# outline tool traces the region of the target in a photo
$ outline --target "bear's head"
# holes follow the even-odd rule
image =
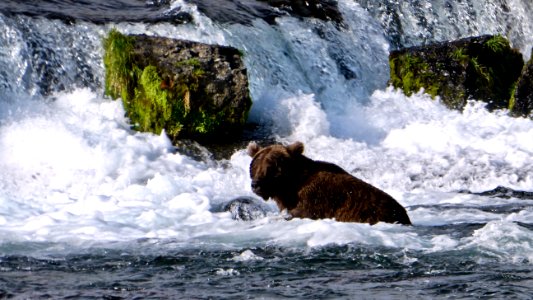
[[[288,146],[278,145],[273,145],[262,148],[253,142],[248,145],[248,153],[253,159],[250,166],[251,186],[254,193],[266,200],[271,197],[284,195],[289,192],[297,174],[297,163],[302,156],[304,145],[300,142],[296,142]]]

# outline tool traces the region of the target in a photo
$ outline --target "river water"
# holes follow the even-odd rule
[[[488,112],[482,103],[472,100],[463,112],[451,111],[422,93],[408,97],[388,86],[388,51],[401,47],[482,34],[504,34],[528,59],[533,45],[533,8],[529,0],[439,1],[338,1],[342,22],[292,16],[281,8],[273,9],[252,0],[190,1],[63,1],[45,0],[28,3],[8,0],[0,3],[0,232],[0,298],[119,298],[248,299],[319,298],[331,299],[482,298],[529,299],[533,291],[533,121],[509,117],[506,111]],[[304,141],[307,157],[334,162],[354,175],[388,192],[406,208],[414,226],[343,223],[327,220],[284,219],[271,201],[264,204],[268,215],[252,221],[239,221],[216,208],[239,196],[253,197],[247,170],[250,162],[243,145],[225,149],[226,156],[202,150],[175,149],[166,137],[131,131],[121,103],[103,96],[102,38],[113,28],[125,33],[144,33],[233,46],[243,50],[254,102],[249,121],[259,127],[259,139],[274,139],[280,142]]]

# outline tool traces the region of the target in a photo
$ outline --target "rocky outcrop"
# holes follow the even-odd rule
[[[314,18],[333,22],[340,25],[343,21],[342,15],[338,8],[337,0],[249,0],[245,1],[233,0],[201,1],[202,0],[186,0],[195,4],[201,12],[211,19],[221,23],[237,23],[247,25],[251,25],[254,19],[262,19],[270,24],[274,24],[277,17],[289,15],[295,17],[310,18]]]
[[[462,109],[469,98],[487,102],[488,110],[509,108],[514,86],[520,74],[524,63],[521,55],[518,50],[511,48],[508,41],[503,37],[498,35],[494,36],[482,36],[424,46],[408,48],[391,52],[389,58],[390,65],[391,83],[394,87],[402,89],[407,96],[417,92],[422,88],[429,94],[433,96],[439,96],[444,104],[453,109]]]
[[[249,95],[247,73],[242,61],[240,51],[230,47],[210,45],[194,42],[142,35],[126,36],[113,29],[104,41],[104,61],[106,74],[105,85],[105,93],[113,98],[122,98],[126,112],[135,129],[159,134],[163,129],[174,142],[179,138],[206,139],[227,139],[236,132],[241,130],[245,122],[252,103]]]
[[[19,1],[16,3],[12,1],[0,1],[0,12],[6,14],[20,14],[32,17],[39,17],[50,19],[61,20],[67,24],[71,24],[80,21],[98,24],[129,22],[158,23],[163,22],[167,22],[178,25],[193,22],[193,16],[187,12],[181,10],[180,5],[174,8],[170,7],[170,0],[153,0],[149,1],[109,1],[104,4],[100,1]]]
[[[516,85],[516,90],[514,96],[513,101],[511,101],[511,111],[514,115],[519,116],[525,117],[530,116],[533,110],[533,53],[531,58],[524,68],[522,73]]]

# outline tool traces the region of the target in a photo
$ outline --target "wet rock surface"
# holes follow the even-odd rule
[[[188,2],[193,3],[197,6],[199,10],[210,18],[221,23],[236,23],[250,25],[254,19],[262,19],[270,24],[274,24],[277,17],[289,15],[297,17],[314,18],[320,19],[326,21],[331,21],[339,24],[342,23],[342,15],[338,9],[337,5],[337,1],[333,0],[240,0],[220,0],[211,2],[199,0],[187,0]]]
[[[516,86],[516,90],[514,96],[514,101],[512,109],[512,114],[525,117],[530,116],[533,110],[533,54],[531,58],[524,68],[522,73],[518,81]]]
[[[4,0],[0,2],[0,12],[10,14],[20,14],[35,17],[44,17],[50,19],[55,19],[70,23],[77,21],[83,21],[98,24],[102,24],[110,22],[139,22],[152,23],[167,22],[175,24],[183,24],[193,22],[193,17],[188,13],[180,10],[180,8],[170,9],[171,0],[138,1],[136,0],[117,0],[113,1],[101,0],[82,1],[74,0],[64,0],[60,1],[52,0],[21,1],[17,0]]]
[[[265,217],[269,211],[268,207],[259,200],[255,198],[246,196],[242,196],[231,200],[229,202],[225,203],[214,209],[215,212],[231,212],[232,219],[242,221],[250,221]]]

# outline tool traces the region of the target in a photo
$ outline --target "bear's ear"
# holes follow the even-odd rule
[[[258,144],[254,142],[250,142],[247,148],[248,155],[251,157],[254,157],[260,150],[261,149],[259,145],[256,145]]]
[[[302,154],[303,154],[304,150],[304,146],[302,142],[296,142],[286,147],[288,151],[291,155]]]

